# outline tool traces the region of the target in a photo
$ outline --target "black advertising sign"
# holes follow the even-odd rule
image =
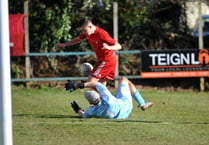
[[[141,54],[141,69],[142,67],[141,76],[143,78],[159,78],[180,77],[209,77],[209,50],[205,49],[198,50],[196,49],[187,49],[183,50],[171,50],[151,51],[142,51]]]

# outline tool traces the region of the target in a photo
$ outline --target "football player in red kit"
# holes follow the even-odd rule
[[[77,37],[68,42],[64,43],[60,43],[56,44],[56,48],[71,46],[79,43],[83,40],[87,39],[89,43],[92,47],[95,53],[98,60],[97,64],[94,67],[90,74],[87,82],[85,83],[92,82],[99,82],[106,86],[107,80],[113,80],[115,75],[117,61],[115,52],[113,52],[121,49],[121,45],[112,38],[110,36],[106,31],[99,27],[93,24],[90,19],[84,18],[82,19],[81,19],[79,23],[79,27],[81,31],[81,34]]]

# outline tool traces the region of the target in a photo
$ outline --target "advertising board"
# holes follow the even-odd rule
[[[161,78],[180,77],[209,77],[209,50],[205,49],[197,50],[199,49],[184,49],[182,50],[170,50],[150,51],[142,51],[141,54],[141,78]]]

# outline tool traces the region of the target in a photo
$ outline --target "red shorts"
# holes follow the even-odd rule
[[[111,59],[107,60],[98,61],[96,65],[94,66],[93,70],[92,70],[90,75],[98,79],[104,79],[113,80],[115,76],[116,67],[117,61],[116,56],[112,57]]]

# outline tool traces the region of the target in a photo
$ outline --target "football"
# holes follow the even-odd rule
[[[87,63],[82,63],[79,68],[80,75],[84,76],[88,76],[92,70],[93,68],[93,66],[89,63],[85,62]]]

